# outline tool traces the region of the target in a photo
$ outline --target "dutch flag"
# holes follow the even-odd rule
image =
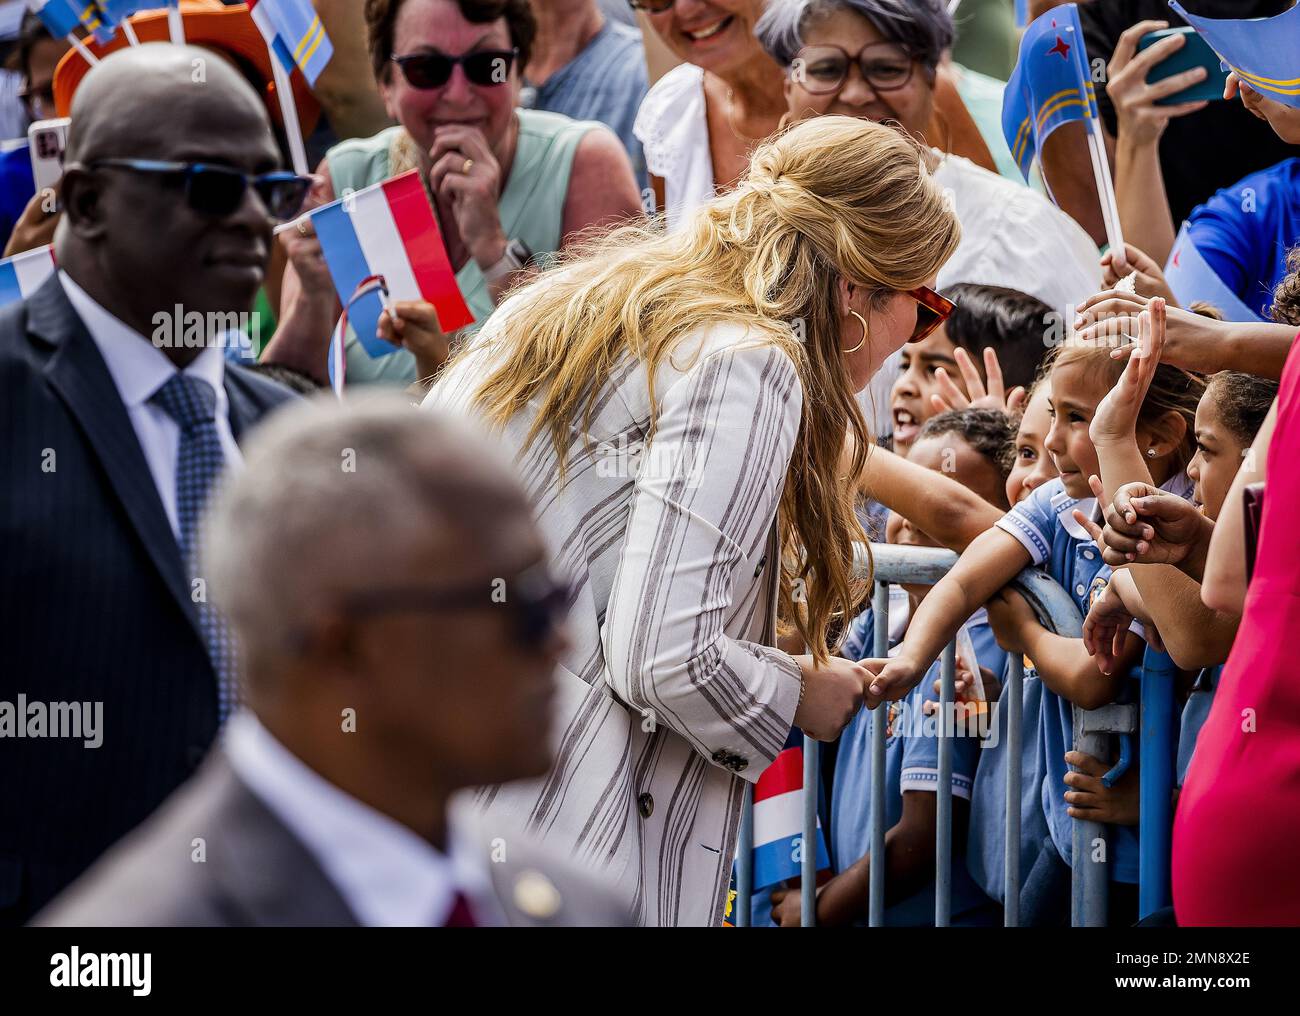
[[[47,245],[0,261],[0,306],[5,306],[29,296],[55,272],[55,264],[52,247]]]
[[[801,876],[803,849],[803,734],[797,728],[792,730],[785,747],[760,777],[755,786],[753,798],[753,885],[755,892]],[[830,868],[829,857],[818,821],[817,847],[817,871]]]
[[[450,333],[475,321],[458,288],[434,215],[418,171],[412,170],[309,212],[342,305],[346,309],[349,322],[366,352],[373,358],[395,352],[395,347],[377,337],[379,315],[388,301],[426,300],[435,306],[442,331]]]

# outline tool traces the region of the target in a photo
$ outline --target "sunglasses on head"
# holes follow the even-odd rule
[[[519,52],[517,48],[506,50],[482,50],[454,56],[432,51],[401,56],[393,54],[389,59],[397,64],[408,84],[414,89],[427,90],[444,87],[450,79],[455,66],[460,64],[468,81],[475,86],[490,87],[506,83]]]
[[[188,206],[201,214],[217,218],[231,215],[240,207],[247,189],[251,186],[272,218],[283,221],[291,218],[297,214],[311,186],[311,178],[286,171],[279,171],[250,175],[229,167],[207,163],[111,158],[104,158],[87,163],[89,169],[108,168],[125,170],[136,173],[168,176],[182,181]]]
[[[407,611],[445,611],[487,609],[504,609],[510,612],[515,644],[524,651],[537,651],[546,643],[568,614],[573,593],[570,587],[552,579],[544,566],[539,564],[528,569],[506,583],[503,600],[494,596],[494,580],[484,580],[473,585],[447,589],[407,588],[382,589],[354,595],[345,601],[344,607],[351,614],[365,616]]]
[[[952,313],[955,308],[955,303],[926,286],[921,286],[905,292],[918,304],[916,325],[913,333],[907,342],[917,342],[932,334]]]

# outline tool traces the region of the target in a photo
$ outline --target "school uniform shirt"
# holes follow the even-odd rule
[[[902,817],[904,791],[936,791],[938,784],[938,718],[924,716],[923,703],[939,699],[933,685],[940,675],[941,663],[937,660],[920,683],[902,700],[881,705],[876,711],[861,710],[841,735],[832,788],[830,819],[830,848],[833,871],[840,874],[871,850],[872,719],[887,708],[889,717],[885,753],[885,829],[896,826]],[[885,926],[932,926],[934,918],[934,881],[921,890],[885,909]],[[960,851],[952,857],[951,913],[953,922],[991,901],[968,874]],[[980,748],[979,736],[953,737],[951,790],[955,796],[969,800]],[[979,663],[996,673],[1004,666],[1005,654],[997,645],[982,608],[967,624]],[[857,628],[872,631],[871,611],[866,612]]]
[[[1111,572],[1088,534],[1071,516],[1075,508],[1095,520],[1100,517],[1096,498],[1076,499],[1067,494],[1059,477],[1038,488],[995,524],[1014,538],[1029,552],[1032,564],[1040,566],[1072,596],[1083,617],[1109,580]],[[1071,865],[1073,826],[1063,794],[1069,789],[1063,780],[1069,768],[1063,757],[1073,746],[1073,705],[1044,685],[1041,690],[1038,745],[1035,778],[1041,773],[1041,805],[1052,840],[1063,861]],[[1116,881],[1135,883],[1138,879],[1136,827],[1116,826],[1109,828],[1110,878]]]
[[[1195,749],[1200,732],[1209,714],[1223,666],[1202,668],[1182,709],[1176,763],[1176,774],[1177,786],[1182,786]]]
[[[1189,235],[1196,248],[1221,281],[1254,312],[1267,319],[1275,287],[1288,274],[1287,254],[1300,238],[1300,158],[1289,158],[1219,191],[1192,211],[1188,219]]]

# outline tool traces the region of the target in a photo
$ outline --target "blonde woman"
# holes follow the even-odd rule
[[[859,708],[871,675],[830,653],[839,622],[855,613],[866,586],[851,579],[853,541],[865,539],[838,462],[847,434],[856,438],[855,471],[870,442],[854,397],[889,353],[939,321],[929,283],[958,243],[959,226],[911,140],[886,127],[844,117],[822,117],[757,148],[749,173],[735,190],[696,209],[683,229],[667,235],[641,227],[623,228],[513,295],[450,365],[425,403],[475,416],[496,428],[516,458],[561,578],[572,587],[571,650],[558,674],[557,761],[543,780],[480,792],[488,816],[523,822],[624,889],[645,924],[715,925],[720,920],[735,846],[744,781],[754,781],[780,750],[793,723],[818,739],[833,739]],[[777,607],[811,651],[795,657],[772,647]]]

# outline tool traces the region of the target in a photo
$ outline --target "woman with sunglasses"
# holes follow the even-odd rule
[[[748,173],[735,189],[701,206],[673,233],[633,225],[613,232],[516,293],[448,365],[425,403],[485,422],[516,458],[561,579],[574,590],[568,630],[574,645],[559,670],[557,764],[544,780],[495,789],[481,800],[491,814],[527,821],[563,853],[625,887],[640,920],[648,924],[716,925],[721,920],[736,839],[744,780],[754,781],[783,747],[792,724],[818,738],[833,739],[860,707],[866,674],[832,652],[836,629],[856,611],[869,586],[852,576],[855,541],[865,540],[840,463],[847,435],[855,438],[854,466],[861,469],[870,437],[855,398],[885,358],[935,322],[934,276],[958,244],[959,224],[911,140],[888,128],[841,116],[804,123],[756,149]],[[777,610],[811,650],[796,657],[774,647]]]
[[[770,0],[756,31],[761,45],[786,70],[785,93],[790,118],[800,120],[826,114],[839,114],[891,124],[926,145],[934,107],[937,67],[953,35],[945,0]],[[936,148],[928,148],[926,157],[938,183],[948,194],[962,226],[962,243],[938,277],[940,290],[962,283],[1008,287],[1038,298],[1059,315],[1073,314],[1073,305],[1093,294],[1101,280],[1097,248],[1080,226],[1035,191]],[[900,358],[895,356],[878,372],[862,404],[874,407],[876,425],[880,433],[892,432],[889,392],[898,375]],[[1044,321],[1044,340],[1050,338],[1053,321]]]
[[[479,325],[490,315],[501,296],[585,229],[604,227],[641,213],[641,201],[625,150],[614,134],[600,125],[518,107],[522,76],[536,28],[527,0],[366,0],[365,11],[371,60],[386,107],[398,124],[369,139],[346,141],[332,149],[321,164],[313,203],[322,203],[417,168],[427,186],[459,288]],[[326,380],[327,343],[341,309],[310,222],[303,221],[280,236],[291,258],[282,296],[283,319],[264,357]],[[451,344],[429,302],[399,302],[380,318],[380,337],[403,348],[373,360],[350,333],[346,345],[348,382],[410,383],[436,373]]]

